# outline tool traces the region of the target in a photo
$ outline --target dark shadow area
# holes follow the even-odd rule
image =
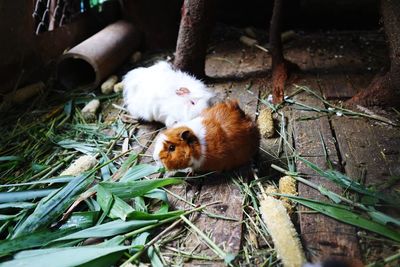
[[[57,75],[59,80],[61,84],[67,88],[85,87],[91,84],[94,84],[96,79],[96,75],[95,71],[93,67],[90,63],[85,60],[81,58],[74,58],[65,58],[59,63]]]

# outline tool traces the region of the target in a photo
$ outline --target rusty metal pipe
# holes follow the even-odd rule
[[[95,88],[117,68],[132,52],[138,48],[141,40],[139,31],[130,23],[123,21],[118,21],[108,26],[96,34],[74,47],[63,55],[61,57],[58,63],[57,74],[58,80],[67,88]]]

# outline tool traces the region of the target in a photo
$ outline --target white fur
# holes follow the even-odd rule
[[[160,134],[157,138],[155,142],[155,144],[153,154],[153,158],[158,166],[162,166],[162,163],[160,159],[159,155],[163,147],[163,144],[166,139],[167,141],[167,137],[163,134]]]
[[[209,102],[215,95],[206,87],[204,83],[192,76],[178,70],[174,70],[170,64],[164,61],[161,61],[150,67],[146,68],[137,68],[127,73],[123,80],[125,105],[133,117],[150,121],[158,121],[164,123],[168,128],[176,123],[190,120],[200,115],[201,111],[209,106]],[[177,95],[176,90],[183,87],[189,89],[190,93],[186,95]],[[196,103],[193,106],[192,102]]]
[[[196,159],[192,157],[188,167],[192,170],[195,170],[200,168],[205,160],[206,146],[207,145],[205,140],[206,134],[206,130],[203,124],[203,118],[201,116],[186,122],[182,122],[175,125],[172,127],[175,128],[185,126],[191,129],[195,135],[198,139],[200,144],[201,154],[200,158]],[[153,154],[154,159],[158,164],[162,164],[159,157],[160,152],[163,147],[163,143],[168,139],[167,135],[161,134],[157,137]]]

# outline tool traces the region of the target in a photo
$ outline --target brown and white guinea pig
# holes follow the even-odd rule
[[[303,267],[362,267],[364,266],[362,262],[360,260],[356,259],[338,259],[332,258],[330,259],[325,260],[321,263],[314,263],[316,264],[311,263],[307,263],[302,266]]]
[[[219,103],[202,111],[201,116],[186,122],[177,124],[161,133],[157,139],[153,156],[155,160],[169,170],[208,171],[222,171],[231,170],[250,162],[252,158],[258,151],[260,139],[260,134],[256,124],[239,106],[238,102],[236,100]]]

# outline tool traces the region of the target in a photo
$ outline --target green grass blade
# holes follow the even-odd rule
[[[49,225],[57,219],[74,201],[80,193],[84,191],[87,186],[92,183],[93,179],[89,174],[82,174],[70,182],[65,186],[47,197],[41,200],[36,208],[30,216],[21,224],[14,230],[13,238],[21,235],[27,233],[32,232],[38,229],[43,228]]]
[[[124,162],[118,170],[112,177],[112,180],[116,181],[123,177],[132,165],[136,164],[138,155],[136,154],[130,154],[129,156]]]
[[[134,206],[135,204],[134,208],[135,210],[140,211],[146,212],[148,211],[147,206],[143,197],[135,197],[134,200]]]
[[[16,156],[0,156],[0,162],[13,161],[22,161],[23,159],[22,157]]]
[[[379,234],[400,243],[400,232],[392,229],[382,224],[373,221],[363,217],[358,213],[352,212],[348,207],[341,205],[337,205],[303,198],[290,195],[283,195],[307,207],[338,220],[347,223]]]
[[[0,255],[5,255],[9,253],[32,248],[44,246],[51,241],[71,233],[79,229],[79,228],[70,228],[66,229],[53,231],[41,231],[33,233],[29,233],[25,234],[13,239],[9,239],[0,241]]]
[[[23,183],[11,184],[0,185],[0,188],[9,187],[14,187],[39,184],[59,183],[67,183],[74,179],[76,177],[72,176],[65,176],[63,177],[53,178],[49,179]]]
[[[167,194],[164,190],[158,189],[153,189],[145,194],[144,197],[155,199],[158,199],[164,202],[165,203],[169,203],[168,199]]]
[[[132,242],[132,245],[135,246],[144,246],[146,243],[146,241],[148,237],[151,234],[148,232],[144,232],[140,234],[136,237],[134,239]]]
[[[129,182],[120,182],[114,183],[104,182],[100,183],[102,186],[113,194],[123,199],[126,198],[130,198],[138,196],[142,196],[146,194],[150,191],[159,187],[162,187],[167,185],[178,184],[182,183],[183,181],[182,179],[170,178],[163,178],[165,179],[145,180]]]
[[[134,211],[134,209],[120,198],[112,194],[102,186],[98,184],[97,189],[97,201],[100,206],[102,209],[108,216],[109,217],[113,219],[119,218],[125,221],[127,217],[127,215],[133,211]],[[109,204],[111,200],[112,202],[111,207],[109,207]]]
[[[120,259],[124,252],[122,251],[119,251],[100,257],[83,264],[79,265],[79,267],[103,267],[116,266],[115,263]]]
[[[150,260],[151,264],[152,267],[164,267],[164,266],[161,260],[155,251],[154,246],[150,246],[147,251],[148,256]]]
[[[99,211],[85,211],[83,212],[74,212],[65,223],[60,226],[60,229],[64,229],[73,227],[81,229],[84,229],[90,227],[94,225],[99,215]]]
[[[0,204],[0,209],[16,208],[25,209],[30,209],[35,207],[36,205],[35,203],[27,202],[8,202],[10,203],[6,203]]]
[[[42,189],[38,190],[32,190],[13,192],[1,192],[0,195],[0,203],[5,203],[23,201],[30,200],[38,198],[42,198],[47,196],[56,191],[58,189]]]
[[[107,237],[116,235],[127,232],[150,225],[154,224],[158,222],[157,220],[140,220],[128,221],[116,220],[110,222],[99,225],[89,228],[83,230],[61,238],[57,239],[56,241],[75,239],[87,238],[94,237]]]
[[[77,142],[78,141],[72,140],[63,140],[56,143],[60,146],[67,149],[73,149],[77,151],[81,152],[88,155],[93,155],[97,153],[99,149],[94,144]]]
[[[378,211],[374,210],[367,212],[370,217],[375,221],[382,224],[392,224],[397,226],[400,227],[400,220],[390,216]]]
[[[19,213],[17,214],[12,215],[4,214],[0,214],[0,223],[4,222],[5,221],[12,221],[17,218],[22,214]]]
[[[133,211],[127,215],[128,220],[129,219],[144,220],[160,220],[176,216],[180,215],[184,213],[184,211],[181,211],[177,210],[179,211],[174,211],[163,213],[152,214],[144,212],[138,211]]]
[[[159,168],[155,166],[147,164],[139,164],[129,169],[121,179],[120,181],[123,182],[127,182],[134,181],[149,175],[159,172]]]
[[[22,252],[16,254],[14,260],[8,261],[0,264],[0,266],[5,267],[25,266],[36,267],[43,267],[44,264],[54,267],[68,267],[81,265],[104,256],[120,251],[126,250],[130,248],[129,246],[102,247],[94,246],[85,246],[83,247],[72,247],[53,249],[45,249]]]
[[[379,199],[393,205],[398,206],[400,205],[400,198],[396,195],[392,195],[388,196],[378,192],[370,190],[363,185],[352,179],[344,174],[339,172],[335,170],[323,170],[313,163],[299,156],[298,159],[305,163],[309,167],[321,176],[326,178],[342,187],[346,189],[350,189],[357,192],[374,198]]]

